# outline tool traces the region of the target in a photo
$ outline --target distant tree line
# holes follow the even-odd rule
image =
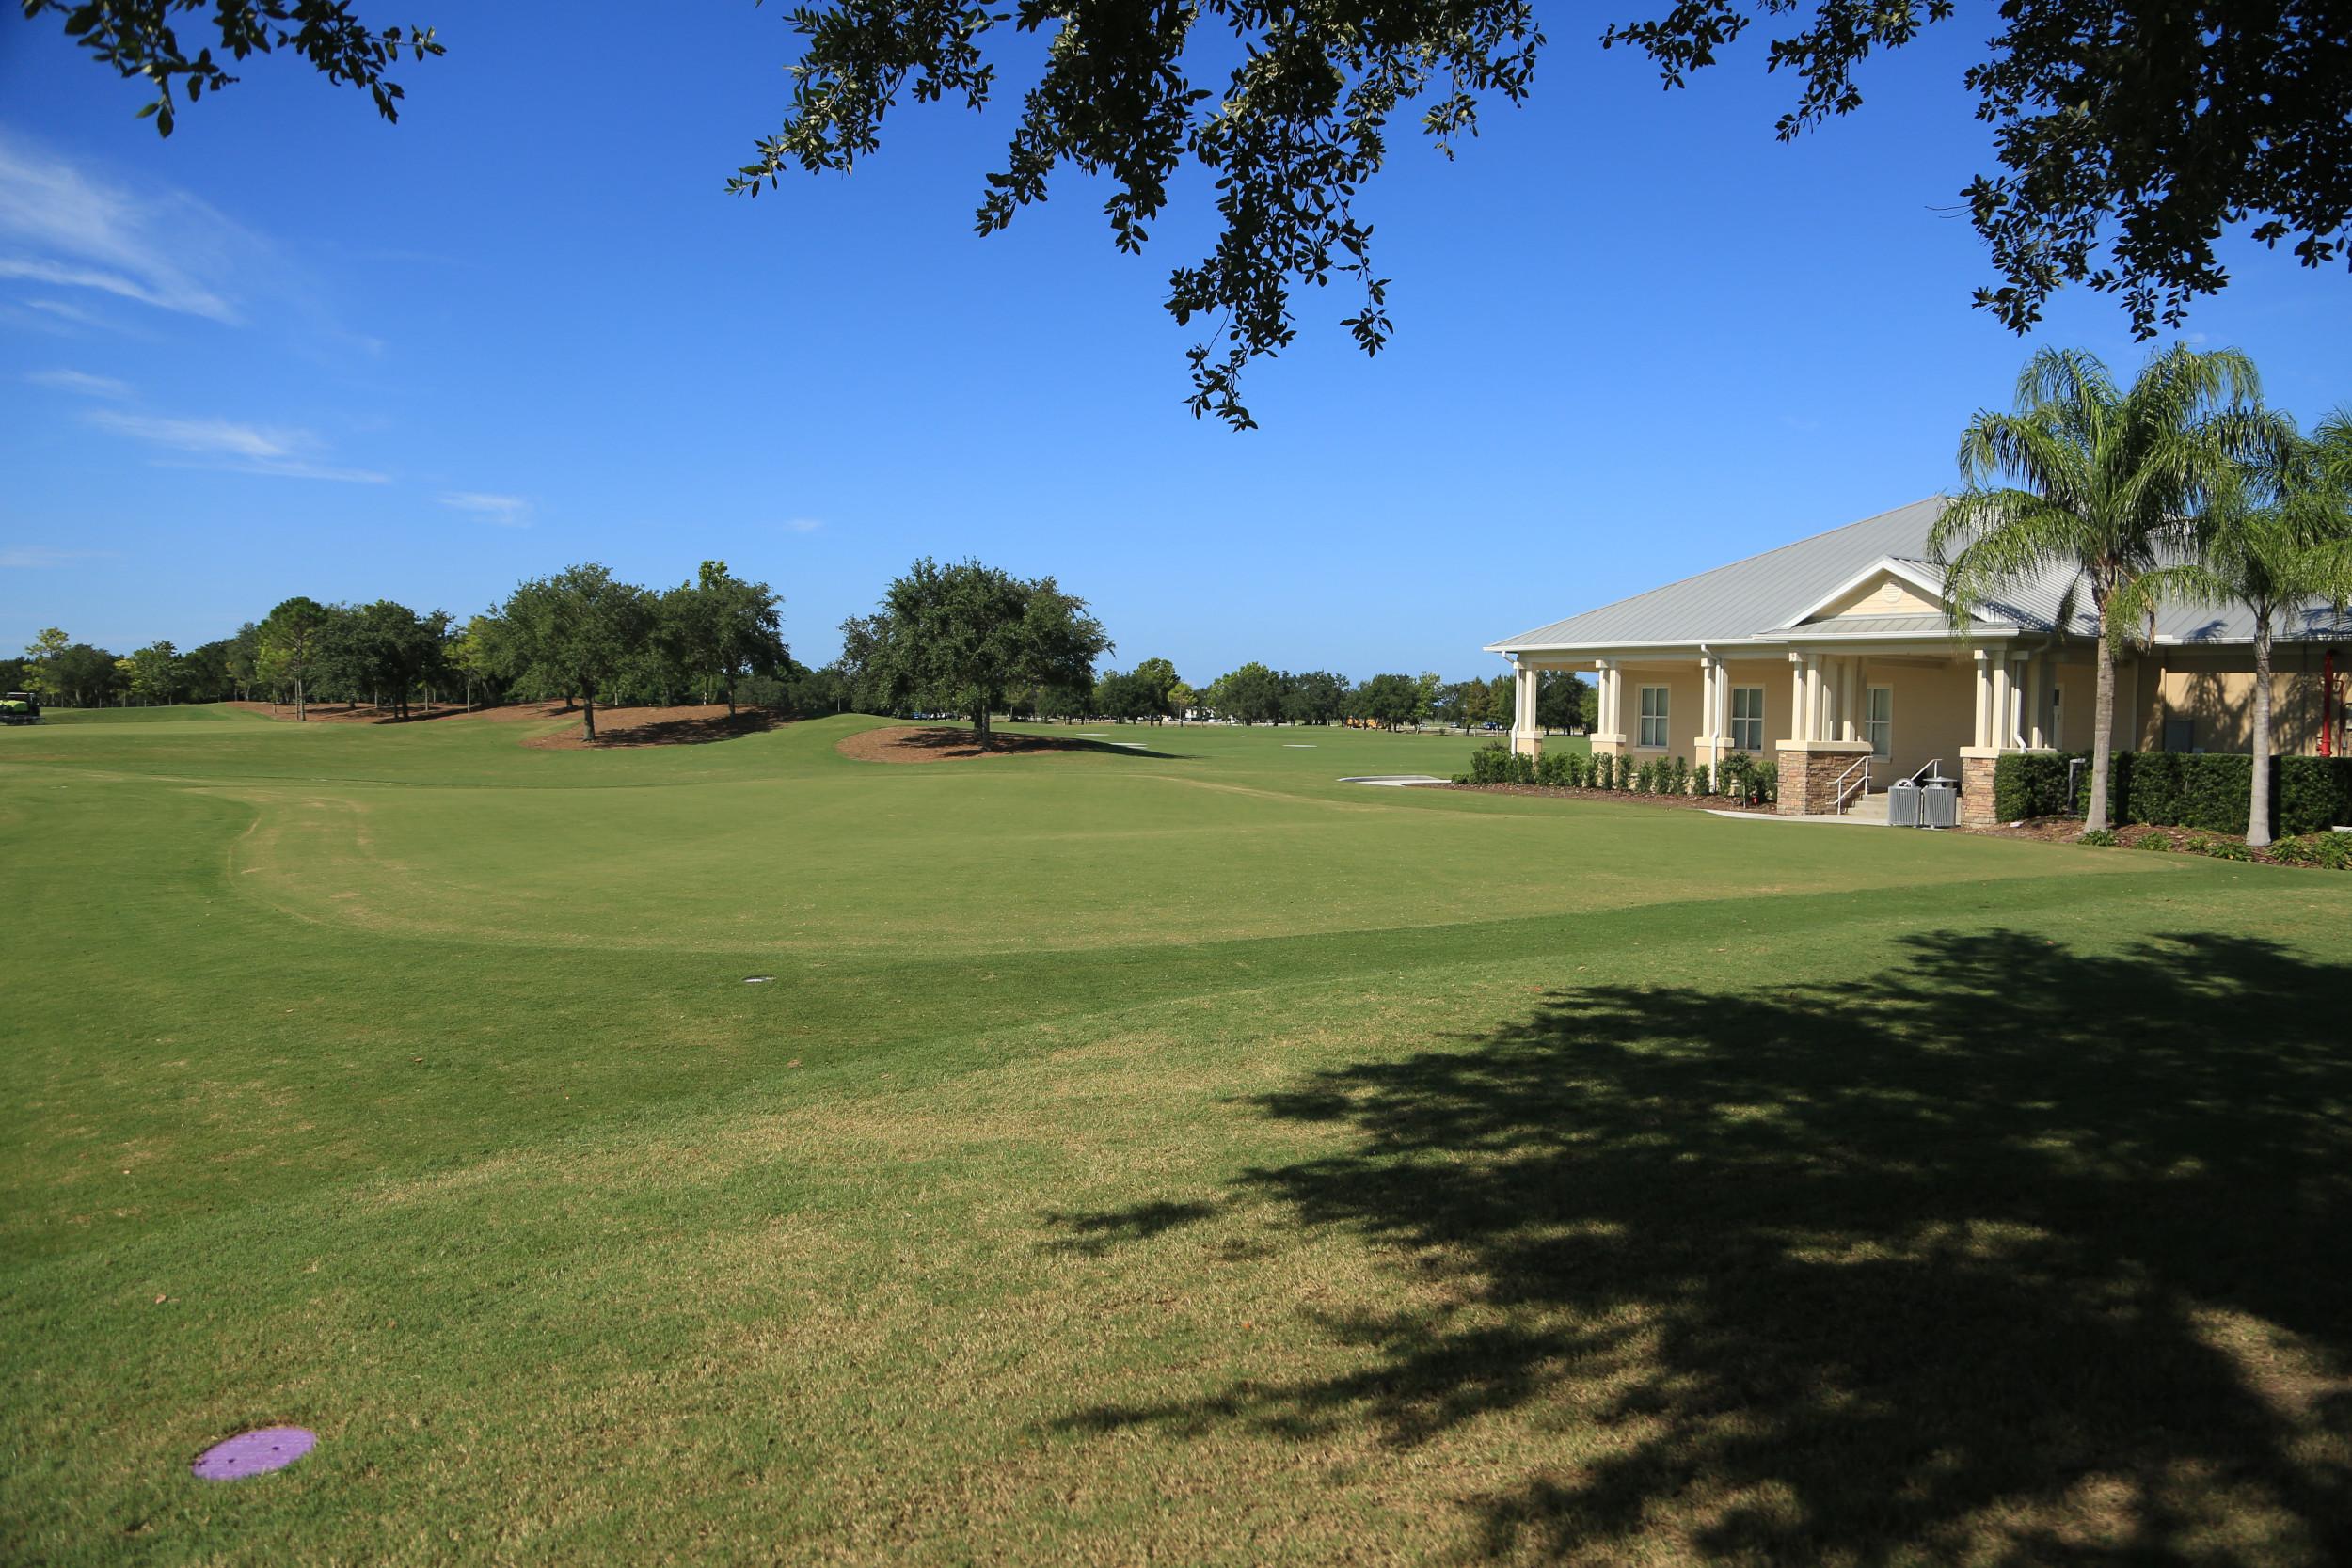
[[[721,562],[706,562],[692,580],[660,592],[621,582],[602,564],[584,564],[520,583],[502,603],[460,624],[445,610],[421,613],[389,599],[362,604],[327,604],[304,595],[289,598],[230,636],[183,653],[163,640],[120,657],[48,628],[17,659],[0,660],[0,681],[65,706],[256,700],[291,705],[301,720],[314,704],[369,705],[396,719],[411,717],[418,705],[560,700],[578,708],[591,736],[596,705],[741,702],[799,711],[834,711],[845,699],[836,677],[795,664],[781,635],[780,598],[767,584],[739,578]]]
[[[1126,672],[1095,668],[1115,646],[1098,618],[1050,577],[1025,579],[973,560],[946,565],[925,557],[890,583],[873,613],[842,622],[842,656],[821,670],[795,662],[781,633],[781,599],[768,584],[735,577],[723,562],[704,562],[693,579],[660,592],[621,581],[604,565],[589,562],[519,583],[501,603],[465,621],[386,600],[339,605],[296,595],[229,637],[183,653],[166,641],[119,656],[45,629],[21,658],[0,661],[0,682],[65,706],[260,699],[291,706],[301,720],[314,704],[367,705],[397,720],[442,705],[557,701],[580,710],[584,732],[593,737],[598,705],[741,703],[801,716],[850,710],[891,715],[953,714],[969,720],[985,746],[993,718],[1162,722],[1206,717],[1251,723],[1508,726],[1513,707],[1511,676],[1447,683],[1436,674],[1379,673],[1359,683],[1325,670],[1295,673],[1250,661],[1197,689],[1167,658],[1146,658]],[[1544,675],[1538,715],[1548,730],[1588,727],[1593,695],[1585,681],[1568,673]]]

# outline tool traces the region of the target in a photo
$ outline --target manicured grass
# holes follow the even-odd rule
[[[1473,743],[1332,731],[1104,728],[1152,750],[892,768],[836,756],[852,717],[707,746],[597,752],[527,750],[518,724],[320,725],[134,713],[0,733],[0,856],[9,889],[0,1114],[0,1560],[59,1562],[799,1561],[2330,1562],[2352,1559],[2352,878],[1990,839],[1743,822],[1627,804],[1338,785],[1343,773],[1454,771]],[[320,1449],[283,1474],[223,1487],[185,1473],[206,1443],[276,1421],[316,1427]]]

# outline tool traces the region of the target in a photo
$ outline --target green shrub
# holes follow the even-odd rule
[[[2339,870],[2352,870],[2352,834],[2324,832],[2282,839],[2273,846],[2273,857],[2282,863]]]
[[[2250,808],[2251,757],[2235,753],[2117,752],[2111,756],[2109,816],[2114,822],[2183,827],[2239,835],[2247,832]],[[2274,757],[2273,827],[2280,836],[2297,836],[2352,823],[2352,758]],[[2052,814],[2043,803],[2063,792],[2066,755],[2004,755],[1995,766],[1994,806],[2000,819]],[[2080,769],[2071,808],[2076,816],[2088,813],[2090,768]]]
[[[1677,756],[1672,760],[1669,784],[1671,792],[1678,796],[1688,794],[1690,790],[1691,773],[1687,759]]]
[[[2069,814],[2067,784],[2072,761],[2089,753],[2008,752],[1997,758],[1994,770],[1994,805],[1995,819],[2005,822]]]
[[[2120,842],[2118,835],[2109,829],[2095,829],[2087,831],[2079,836],[2076,842],[2084,845],[2104,847],[2117,846]]]
[[[1708,765],[1700,762],[1693,770],[1693,793],[1702,797],[1711,796],[1714,792]]]
[[[1614,768],[1614,758],[1607,753],[1594,758],[1595,768],[1592,783],[1593,787],[1602,790],[1612,789]]]
[[[2241,841],[2233,838],[2211,836],[2201,832],[2194,832],[2183,841],[2181,847],[2188,852],[2227,861],[2246,862],[2254,859],[2251,849]]]
[[[2282,835],[2301,835],[2321,832],[2332,826],[2352,824],[2352,757],[2291,756],[2279,758],[2274,799],[2277,832]]]
[[[1507,775],[1509,752],[1499,740],[1481,748],[1473,754],[1470,775],[1470,782],[1480,784],[1489,784],[1504,782]]]
[[[1777,803],[1779,797],[1779,773],[1776,759],[1759,763],[1755,769],[1754,787],[1754,799],[1759,803]]]
[[[2160,831],[2144,835],[2137,842],[2136,847],[2144,850],[2159,852],[2173,851],[2177,847],[2175,840],[2169,834]]]
[[[1565,785],[1569,780],[1569,754],[1564,752],[1547,752],[1539,759],[1536,770],[1536,782],[1546,786],[1558,787]]]
[[[1506,780],[1510,784],[1523,785],[1534,783],[1536,775],[1536,764],[1535,759],[1523,753],[1513,753],[1508,757]]]

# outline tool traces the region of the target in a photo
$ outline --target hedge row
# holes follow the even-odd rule
[[[1721,795],[1752,803],[1769,803],[1777,800],[1777,766],[1737,754],[1725,760],[1719,779],[1702,763],[1694,770],[1683,757],[1662,758],[1637,763],[1629,759],[1564,751],[1547,751],[1539,759],[1510,752],[1500,742],[1493,742],[1474,752],[1470,772],[1454,776],[1457,784],[1504,784],[1709,797]]]
[[[2252,776],[2250,755],[2228,753],[2116,752],[2112,759],[2109,816],[2115,822],[2183,827],[2243,835],[2248,831]],[[2089,752],[2069,753],[2008,753],[1995,766],[1994,808],[1997,820],[2087,814],[2090,776]],[[2352,822],[2352,758],[2273,757],[2273,832],[2278,835],[2300,835]],[[2072,800],[2067,793],[2072,762],[2085,762],[2075,776]]]

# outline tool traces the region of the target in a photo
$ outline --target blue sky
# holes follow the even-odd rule
[[[1184,411],[1185,332],[1158,308],[1168,272],[1205,243],[1200,182],[1188,181],[1142,260],[1117,255],[1084,181],[985,241],[969,223],[1021,83],[991,113],[902,108],[880,155],[849,178],[800,179],[752,202],[723,194],[724,178],[781,119],[792,38],[776,8],[727,4],[594,14],[453,1],[409,8],[440,30],[449,56],[397,71],[409,94],[398,127],[288,58],[253,62],[243,83],[187,110],[168,142],[132,115],[144,97],[68,46],[53,20],[0,19],[0,648],[52,624],[107,646],[209,641],[293,593],[475,611],[524,577],[592,558],[658,586],[715,557],[780,589],[796,654],[820,663],[890,576],[922,553],[1054,574],[1104,616],[1121,665],[1161,655],[1200,681],[1249,657],[1298,669],[1489,672],[1484,641],[1948,486],[1956,435],[1974,408],[2003,404],[2029,347],[1967,304],[1987,268],[1955,194],[1990,155],[1959,84],[1979,20],[1873,67],[1864,112],[1787,147],[1770,130],[1789,90],[1747,49],[1686,92],[1662,94],[1637,60],[1559,24],[1528,109],[1497,109],[1453,165],[1406,132],[1367,198],[1399,333],[1371,362],[1335,327],[1352,298],[1304,293],[1300,345],[1250,372],[1258,431],[1239,436]],[[2238,246],[2235,286],[2196,311],[2189,331],[2254,355],[2272,400],[2308,421],[2352,396],[2352,296],[2343,277]],[[2042,336],[2137,365],[2120,308],[2085,293],[2063,296]]]

